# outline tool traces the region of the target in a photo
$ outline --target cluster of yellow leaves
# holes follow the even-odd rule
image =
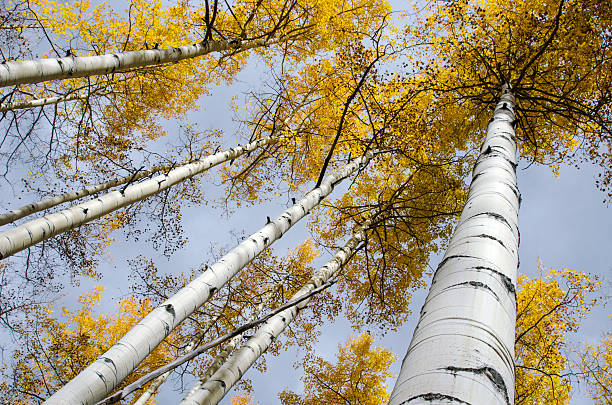
[[[600,188],[610,183],[610,149],[609,134],[612,79],[612,51],[609,46],[609,28],[612,23],[612,9],[610,3],[593,0],[506,1],[502,0],[486,0],[476,1],[461,0],[450,2],[440,1],[431,3],[430,14],[420,23],[407,27],[405,40],[418,44],[427,44],[414,55],[414,64],[433,89],[438,89],[440,99],[465,100],[465,115],[489,115],[488,107],[497,101],[502,84],[509,82],[514,86],[520,117],[518,135],[521,155],[537,162],[551,164],[574,157],[577,147],[582,146],[586,155],[601,166],[606,175],[601,181]]]
[[[409,166],[400,158],[382,157],[371,163],[371,170],[362,172],[352,185],[351,191],[332,204],[328,204],[312,218],[309,225],[322,239],[325,245],[337,246],[344,236],[351,233],[353,227],[374,216],[374,223],[367,232],[367,239],[351,261],[344,266],[338,287],[347,319],[358,329],[370,323],[370,328],[395,331],[410,315],[411,292],[424,286],[422,278],[428,270],[429,256],[437,251],[451,234],[454,221],[466,197],[466,188],[463,179],[466,174],[459,165],[448,167],[435,161],[435,154],[430,154],[432,165],[413,164]],[[445,160],[438,155],[441,163]]]
[[[279,395],[283,405],[313,405],[326,404],[335,405],[348,404],[381,405],[387,403],[389,398],[385,382],[386,378],[394,376],[388,370],[395,359],[392,353],[385,349],[373,346],[374,339],[367,333],[363,333],[355,338],[349,338],[344,346],[339,347],[336,362],[333,364],[319,357],[308,355],[303,362],[306,374],[302,379],[305,386],[305,394],[299,395],[290,391],[284,391]]]
[[[59,91],[79,89],[96,89],[104,98],[94,96],[80,103],[70,114],[86,117],[92,109],[100,110],[100,115],[94,124],[88,126],[86,119],[79,125],[66,159],[77,157],[93,164],[102,156],[112,159],[125,159],[130,150],[165,135],[160,119],[178,118],[187,111],[196,108],[196,102],[207,90],[207,85],[211,82],[227,80],[237,72],[238,61],[244,62],[241,56],[236,56],[234,60],[212,75],[217,62],[213,57],[192,59],[167,67],[157,67],[116,74],[113,78],[101,77],[68,80],[59,84]],[[105,3],[94,6],[88,1],[80,1],[70,4],[48,0],[30,1],[32,12],[50,32],[53,43],[70,48],[73,54],[80,56],[139,50],[156,46],[167,47],[179,46],[196,40],[192,27],[193,21],[200,21],[204,15],[202,10],[190,7],[185,1],[165,8],[160,0],[131,0],[129,9],[124,15],[120,15]]]
[[[602,285],[591,275],[569,269],[558,270],[550,269],[543,277],[530,279],[522,274],[518,279],[519,292],[517,298],[518,304],[515,347],[516,369],[515,404],[569,403],[571,387],[570,375],[566,373],[568,362],[566,346],[568,332],[579,332],[581,321],[599,301],[589,297]],[[538,267],[543,270],[541,263]]]
[[[581,361],[581,368],[589,385],[589,392],[596,405],[604,405],[612,403],[612,334],[608,334],[602,341],[599,346],[587,345],[584,346]]]
[[[149,299],[139,301],[133,298],[127,298],[118,302],[118,311],[107,315],[97,312],[95,306],[99,303],[103,288],[98,286],[90,292],[79,296],[80,307],[73,311],[63,307],[59,316],[55,316],[51,307],[38,307],[27,313],[20,332],[27,335],[28,339],[24,346],[13,353],[14,365],[12,378],[4,380],[2,389],[5,395],[14,393],[9,403],[24,404],[34,403],[37,397],[47,397],[76,375],[105,351],[130,330],[132,326],[153,309]],[[124,380],[122,386],[129,384],[145,374],[169,362],[173,357],[173,345],[180,343],[171,337],[156,348],[139,367],[137,371]]]
[[[233,405],[257,405],[257,404],[253,402],[251,396],[247,394],[243,394],[231,398],[232,404]]]
[[[113,159],[126,158],[129,151],[165,135],[160,119],[176,118],[195,108],[197,100],[206,93],[209,83],[228,83],[243,66],[247,57],[243,51],[220,58],[212,55],[183,61],[170,66],[154,67],[116,74],[111,78],[74,79],[59,84],[59,90],[94,89],[105,96],[102,103],[97,97],[85,100],[72,113],[86,117],[90,109],[97,108],[103,112],[92,126],[85,119],[80,122],[69,155],[94,163],[101,155]],[[82,0],[70,4],[49,0],[35,0],[30,3],[28,18],[37,19],[48,31],[51,41],[58,47],[70,48],[72,54],[78,56],[138,50],[160,46],[164,48],[178,46],[200,41],[204,32],[200,25],[206,15],[205,4],[193,6],[185,1],[166,7],[160,1],[131,0],[128,9],[120,15],[105,2],[94,6],[90,1]],[[289,7],[284,0],[270,1],[263,5],[258,1],[247,0],[227,3],[227,9],[220,5],[215,18],[215,32],[224,34],[226,38],[290,37],[296,48],[283,46],[283,52],[290,50],[301,63],[306,55],[331,49],[344,41],[355,42],[382,20],[390,11],[386,1],[369,0],[335,1],[299,1]],[[54,48],[49,54],[58,53]]]

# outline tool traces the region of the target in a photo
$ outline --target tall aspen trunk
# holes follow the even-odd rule
[[[94,194],[105,191],[117,186],[137,181],[156,173],[173,169],[176,166],[166,165],[159,165],[146,170],[136,172],[132,175],[115,179],[76,191],[66,193],[30,204],[0,215],[0,225],[4,225],[15,221],[29,215],[40,212],[58,205],[69,202]]]
[[[243,338],[245,331],[233,337],[223,348],[216,357],[211,365],[205,371],[203,375],[193,387],[192,391],[196,390],[224,363],[231,352],[233,351]],[[168,371],[155,379],[149,386],[132,405],[145,405],[149,399],[153,396],[161,385],[165,382],[172,371]],[[282,286],[282,281],[263,295],[260,302],[255,308],[252,314],[246,319],[247,324],[257,319],[263,310],[264,307],[272,297],[274,293]],[[183,351],[183,354],[190,353],[200,342],[203,336],[203,331],[195,334]]]
[[[0,64],[0,87],[14,86],[20,84],[30,84],[53,80],[61,80],[120,72],[135,68],[160,65],[200,56],[210,53],[232,50],[245,50],[259,47],[263,47],[288,40],[288,36],[279,38],[242,41],[238,39],[222,40],[210,40],[174,48],[144,50],[84,57],[72,56],[60,58],[48,58],[35,60],[17,61],[11,61]]]
[[[240,146],[208,156],[202,159],[176,168],[166,173],[140,183],[128,186],[124,190],[114,191],[64,210],[30,221],[0,234],[0,259],[4,259],[37,243],[77,227],[124,207],[156,194],[226,161],[232,160],[259,147],[276,142],[278,137],[268,137],[259,139],[243,146]]]
[[[47,400],[44,404],[92,404],[102,399],[109,393],[146,358],[155,347],[169,335],[172,330],[208,300],[247,264],[268,247],[315,207],[331,192],[336,184],[367,164],[373,154],[369,152],[364,156],[353,160],[345,166],[326,177],[320,186],[312,190],[302,199],[286,210],[277,218],[268,222],[263,228],[248,237],[240,244],[229,252],[202,274],[152,311],[136,325],[121,339],[105,353]]]
[[[298,315],[299,311],[306,307],[311,298],[307,298],[296,305],[277,314],[264,323],[250,339],[237,351],[202,385],[196,391],[192,390],[180,405],[204,405],[217,404],[236,383],[241,379],[244,374],[264,352],[268,349],[270,345]],[[294,294],[291,300],[299,299],[322,285],[337,274],[343,266],[350,258],[361,241],[365,239],[367,229],[371,223],[370,219],[355,230],[351,239],[340,249],[336,253],[333,258],[320,268],[304,287]]]
[[[519,244],[518,215],[520,197],[516,182],[516,142],[513,125],[515,104],[513,95],[509,86],[504,86],[479,157],[475,165],[468,198],[460,219],[445,255],[436,272],[390,399],[389,405],[404,405],[442,403],[486,405],[501,404],[508,405],[514,403],[514,344],[516,313],[516,276]]]

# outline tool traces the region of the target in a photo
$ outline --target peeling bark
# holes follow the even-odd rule
[[[389,402],[390,405],[444,403],[467,404],[496,404],[511,405],[514,397],[514,334],[516,315],[516,272],[518,264],[518,214],[520,194],[516,185],[516,148],[514,132],[514,97],[509,88],[505,85],[503,93],[488,127],[487,136],[481,148],[481,154],[474,168],[472,181],[467,201],[444,258],[437,269],[427,298]]]

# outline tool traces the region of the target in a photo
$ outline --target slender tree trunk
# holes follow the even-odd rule
[[[518,225],[519,193],[516,183],[516,143],[513,125],[515,104],[513,95],[509,86],[504,86],[502,95],[489,125],[487,135],[474,169],[468,198],[444,258],[438,267],[389,402],[390,405],[404,405],[442,403],[465,404],[512,404],[514,400],[514,336],[516,316],[516,296],[515,292],[519,237]]]
[[[193,387],[192,392],[198,389],[226,360],[229,355],[242,340],[245,332],[243,332],[232,338],[223,348],[216,357],[213,362],[206,370],[201,378]],[[155,379],[149,386],[132,405],[145,405],[150,398],[167,379],[172,371],[168,371]],[[282,286],[282,281],[263,295],[260,302],[246,321],[248,323],[253,321],[258,318],[267,302],[271,299],[273,294]],[[203,336],[203,330],[193,337],[183,351],[184,354],[191,352],[200,342]]]
[[[159,165],[146,170],[136,172],[132,175],[115,179],[76,191],[66,193],[43,200],[24,206],[4,214],[0,214],[0,225],[11,223],[26,216],[48,209],[61,204],[69,202],[94,194],[105,191],[117,186],[134,182],[159,172],[171,170],[175,166],[169,165]]]
[[[190,392],[186,398],[182,401],[180,405],[217,404],[233,386],[241,379],[243,375],[262,354],[268,349],[270,345],[298,315],[299,311],[306,307],[310,299],[306,299],[296,305],[279,313],[264,323],[256,333],[224,364],[198,389]],[[292,300],[297,299],[308,294],[325,283],[339,272],[342,267],[350,258],[361,241],[365,240],[366,232],[371,223],[371,218],[356,229],[351,239],[312,277],[306,285],[293,295]]]
[[[8,257],[37,243],[77,227],[107,214],[156,194],[226,161],[231,160],[260,147],[277,141],[278,137],[268,137],[259,139],[248,144],[217,153],[192,163],[186,164],[154,178],[127,187],[123,190],[114,191],[64,210],[35,219],[0,234],[0,260]]]
[[[80,99],[84,99],[88,97],[80,94],[70,94],[72,95],[63,96],[47,97],[39,99],[35,99],[26,101],[9,102],[0,104],[0,112],[37,107],[56,104],[63,102],[71,101]]]
[[[20,84],[30,84],[53,80],[59,80],[121,72],[129,69],[160,65],[200,56],[214,52],[233,50],[245,50],[260,47],[264,47],[290,39],[284,36],[279,38],[244,41],[238,39],[224,40],[209,40],[174,48],[144,50],[84,57],[73,56],[22,61],[11,61],[0,64],[0,87],[12,86]]]
[[[206,302],[240,270],[274,242],[330,194],[336,184],[367,164],[373,155],[369,151],[365,156],[355,159],[345,166],[326,177],[321,186],[312,190],[302,199],[286,210],[277,218],[269,222],[262,228],[229,252],[207,270],[146,316],[121,339],[105,353],[47,400],[44,404],[91,404],[102,399],[116,387],[180,323]]]

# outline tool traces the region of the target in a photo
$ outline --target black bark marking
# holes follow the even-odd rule
[[[264,239],[264,245],[267,245],[269,241],[269,239],[270,238],[266,237]]]
[[[114,371],[113,371],[116,376],[117,373],[117,369],[116,365],[112,359],[105,357],[102,358],[102,359],[104,363],[111,364]]]
[[[174,308],[172,304],[166,304],[164,308],[174,319],[176,315]]]
[[[478,289],[479,288],[486,290],[487,290],[492,294],[494,295],[495,299],[499,302],[501,302],[498,295],[486,284],[482,282],[476,281],[467,281],[461,283],[455,284],[447,287],[443,290],[449,289],[453,287],[464,285],[468,285]]]
[[[479,368],[467,368],[450,366],[445,369],[453,373],[464,372],[483,375],[489,379],[496,389],[498,391],[503,394],[506,404],[511,405],[511,403],[508,395],[507,388],[502,376],[498,371],[493,368],[488,366],[484,366]]]
[[[212,295],[217,291],[217,288],[216,287],[213,287],[209,288],[209,295],[213,296]]]
[[[452,259],[461,258],[466,258],[481,259],[479,258],[474,256],[464,255],[451,255],[442,260],[438,266],[437,267],[436,271],[442,267],[447,262]]]
[[[486,270],[494,274],[499,277],[502,282],[507,290],[516,297],[516,290],[510,278],[508,277],[504,274],[492,268],[485,266],[475,266],[474,268],[478,270]]]
[[[220,380],[212,380],[218,382],[222,387],[225,391],[226,387],[226,383],[224,381]]]
[[[471,219],[474,218],[478,216],[485,215],[495,219],[501,222],[502,222],[510,228],[510,230],[514,230],[514,229],[510,223],[505,219],[505,217],[497,213],[493,212],[486,212],[482,213],[479,213],[472,216],[467,219]]]
[[[483,154],[487,155],[492,153],[492,149],[490,145],[489,145],[483,153]]]
[[[96,372],[96,373],[98,377],[105,385],[106,387],[106,379],[103,374],[97,371]]]
[[[513,168],[513,171],[516,172],[517,163],[514,162],[507,157],[502,153],[493,149],[490,145],[487,149],[491,148],[489,152],[487,153],[486,151],[481,154],[477,160],[476,165],[489,158],[500,157],[507,161]]]
[[[472,405],[471,404],[460,399],[456,397],[450,395],[439,393],[424,393],[426,394],[421,394],[410,398],[400,403],[400,405],[407,404],[415,400],[420,399],[427,401],[438,403],[443,400],[460,404]]]
[[[476,235],[473,237],[482,238],[487,238],[493,240],[497,242],[503,247],[507,249],[508,249],[503,242],[499,239],[493,236],[485,234],[478,234],[480,235]]]
[[[83,208],[85,209],[82,209],[83,214],[86,215],[87,215],[87,213],[89,209],[87,208]]]

